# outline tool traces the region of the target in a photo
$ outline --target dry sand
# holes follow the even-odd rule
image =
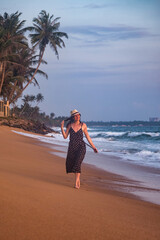
[[[118,181],[121,179],[117,176],[88,166],[84,164],[82,170],[82,182],[81,189],[77,190],[73,188],[74,176],[65,174],[65,160],[62,158],[49,153],[50,149],[39,144],[36,140],[13,133],[10,128],[1,126],[0,129],[0,240],[59,240],[63,239],[70,240],[74,239],[89,240],[108,240],[126,240],[134,239],[139,240],[156,240],[160,239],[160,206],[133,198],[130,196],[114,190],[111,180]],[[103,183],[110,184],[108,188]],[[102,181],[107,179],[109,181]]]

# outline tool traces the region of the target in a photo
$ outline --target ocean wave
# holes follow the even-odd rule
[[[141,151],[136,153],[136,155],[143,158],[148,158],[156,160],[154,159],[159,160],[160,160],[160,152],[158,151],[159,152],[155,152],[147,150],[143,150]]]
[[[96,146],[98,149],[98,151],[104,154],[107,154],[120,157],[126,161],[132,161],[138,164],[150,165],[151,166],[160,168],[160,144],[140,142],[134,141],[135,142],[129,141],[115,141],[115,136],[113,137],[109,136],[109,133],[107,138],[102,137],[94,138],[93,141]],[[13,132],[37,139],[41,141],[46,143],[59,145],[64,146],[68,146],[68,143],[69,139],[64,140],[62,134],[58,134],[50,133],[46,136],[42,136],[38,135],[25,133],[16,131],[13,130]],[[87,148],[87,151],[90,151],[90,148]],[[87,142],[86,138],[84,142]],[[129,133],[124,133],[127,134]]]
[[[103,137],[101,138],[115,137],[121,137],[125,135],[127,133],[125,132],[91,132],[89,133],[91,137],[96,138]]]
[[[98,141],[102,141],[106,139],[109,141],[120,140],[129,140],[133,141],[142,140],[147,140],[160,141],[160,132],[156,132],[140,131],[103,131],[103,130],[101,131],[97,129],[97,130],[93,128],[88,128],[89,136],[90,134],[91,138],[94,138]],[[61,133],[61,128],[59,127],[53,127],[53,130],[57,131]]]
[[[148,132],[130,132],[129,131],[128,136],[133,137],[141,136],[154,137],[160,137],[160,133]]]
[[[53,130],[57,132],[61,132],[61,127],[52,127]]]
[[[113,132],[110,131],[106,132],[91,132],[90,135],[92,138],[101,139],[107,139],[112,138],[112,141],[117,139],[118,140],[122,139],[131,140],[160,140],[160,134],[158,131],[157,133],[153,132]]]
[[[101,149],[101,153],[109,155],[111,155],[115,156],[120,157],[120,158],[133,163],[137,163],[139,165],[150,166],[158,168],[160,168],[160,151],[156,152],[148,150],[129,149],[123,150],[117,150],[119,149],[112,151],[114,150],[107,148],[109,149]]]

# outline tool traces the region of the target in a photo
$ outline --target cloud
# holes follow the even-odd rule
[[[69,26],[64,28],[65,32],[67,32],[70,37],[75,40],[84,41],[82,42],[89,45],[92,44],[106,43],[110,41],[115,41],[133,39],[144,38],[148,37],[155,36],[147,31],[147,29],[143,28],[134,27],[125,25],[119,25],[107,27],[103,26],[93,26],[90,25],[86,26]]]
[[[65,7],[61,8],[64,9],[88,9],[86,10],[91,9],[102,9],[112,7],[116,5],[114,4],[96,4],[92,3],[85,5],[77,4],[77,3],[71,6],[63,8]]]
[[[113,4],[96,4],[93,3],[83,6],[83,8],[96,9],[107,8],[113,6]]]
[[[133,107],[137,109],[144,109],[146,105],[145,106],[144,102],[140,102],[134,101],[133,103]]]

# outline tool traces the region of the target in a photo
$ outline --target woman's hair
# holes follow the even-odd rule
[[[69,125],[74,122],[74,116],[71,117],[65,121],[68,121],[66,127],[67,129]]]
[[[73,123],[74,123],[75,119],[74,121],[74,116],[73,116],[69,118],[64,121],[68,121],[66,127],[67,129],[69,125]],[[80,122],[81,124],[81,121]]]

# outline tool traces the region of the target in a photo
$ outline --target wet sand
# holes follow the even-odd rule
[[[39,143],[39,141],[23,136],[15,134],[9,127],[0,127],[0,200],[0,240],[33,240],[70,239],[106,239],[113,240],[124,239],[148,240],[159,239],[160,233],[160,206],[140,200],[129,193],[121,191],[121,187],[125,182],[132,187],[133,182],[116,174],[111,173],[97,169],[86,164],[82,164],[81,187],[79,190],[73,188],[74,184],[74,175],[65,173],[65,162],[64,158],[51,154],[52,149]]]

